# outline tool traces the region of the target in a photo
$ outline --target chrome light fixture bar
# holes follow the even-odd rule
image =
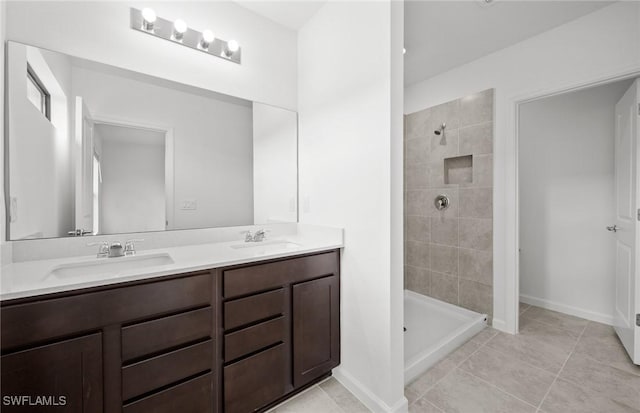
[[[201,32],[188,28],[187,24],[182,20],[178,19],[174,22],[158,17],[155,14],[151,9],[139,10],[131,7],[130,12],[131,28],[135,30],[161,38],[174,43],[180,44],[205,53],[239,64],[241,64],[241,49],[236,40],[226,41],[218,38],[209,30],[205,30]]]

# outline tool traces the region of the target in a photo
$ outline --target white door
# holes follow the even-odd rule
[[[639,95],[640,81],[636,80],[617,104],[615,110],[616,121],[615,142],[615,180],[616,194],[615,205],[616,211],[615,234],[616,238],[615,307],[615,329],[624,346],[635,364],[640,364],[640,327],[636,319],[640,311],[640,278],[638,274],[639,253],[640,243],[638,239],[640,233],[638,220],[640,216],[639,188],[640,182],[637,165],[639,146],[638,118],[640,117],[640,108]]]
[[[75,122],[75,146],[76,150],[75,177],[75,230],[85,232],[89,234],[93,233],[93,159],[94,145],[93,141],[94,123],[90,113],[82,97],[76,97]]]

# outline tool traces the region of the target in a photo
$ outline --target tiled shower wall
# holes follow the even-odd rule
[[[493,88],[405,116],[405,288],[426,295],[491,316],[493,308],[492,216],[493,156]],[[450,206],[441,212],[436,209],[434,200],[440,193],[450,198]],[[446,122],[444,137],[433,132]]]

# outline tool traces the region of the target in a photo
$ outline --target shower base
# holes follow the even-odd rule
[[[405,289],[404,308],[405,329],[404,336],[405,366],[405,385],[412,381],[444,357],[486,327],[486,315],[478,313],[447,303]]]

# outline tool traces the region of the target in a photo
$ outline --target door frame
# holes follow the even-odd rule
[[[520,232],[519,223],[520,217],[519,158],[519,117],[521,105],[540,99],[586,89],[640,76],[640,68],[634,68],[613,74],[605,75],[586,81],[570,83],[561,86],[514,96],[506,100],[509,111],[507,118],[507,131],[513,131],[513,140],[507,140],[506,188],[505,222],[506,232],[505,236],[506,255],[504,259],[506,277],[505,282],[505,306],[506,310],[505,319],[505,330],[516,335],[519,331],[520,273],[519,251],[520,245]]]
[[[172,126],[162,124],[141,122],[136,120],[93,114],[94,125],[102,125],[117,126],[137,129],[150,130],[163,133],[165,136],[165,219],[165,230],[174,229],[175,225],[175,175],[174,171],[175,153],[174,130]]]

